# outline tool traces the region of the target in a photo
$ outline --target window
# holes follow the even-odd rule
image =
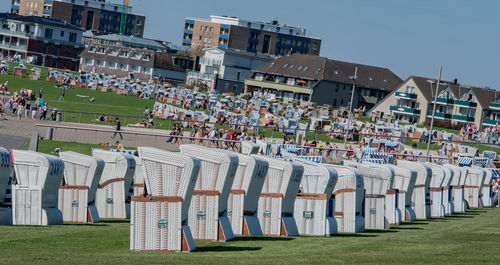
[[[120,64],[120,70],[127,70],[127,65],[125,64]]]
[[[297,69],[298,71],[299,69],[299,71],[303,69],[303,66],[299,66]]]
[[[201,41],[202,40],[202,36],[199,36],[199,40]]]
[[[129,52],[127,51],[121,51],[119,56],[124,58],[128,58],[129,54]]]
[[[70,33],[69,37],[69,41],[72,42],[76,42],[77,34],[75,33]]]
[[[116,67],[116,63],[114,62],[109,61],[106,63],[108,68],[113,69],[117,68]]]
[[[138,60],[142,58],[143,53],[135,52],[134,52],[131,57],[133,59]]]
[[[373,81],[373,77],[369,76],[368,79],[371,81]]]
[[[204,31],[204,26],[201,26],[200,31]]]
[[[212,40],[212,37],[209,37],[209,42],[213,41]]]
[[[210,27],[210,32],[213,32],[213,27]]]
[[[85,64],[88,65],[92,65],[93,63],[92,59],[86,58],[85,60]]]
[[[52,38],[53,30],[51,29],[47,29],[49,28],[45,29],[45,32],[44,37],[46,38],[50,38],[48,39]]]
[[[334,69],[333,72],[335,75],[339,75],[339,73],[337,69]]]
[[[138,18],[136,23],[139,27],[140,26],[142,22],[141,22],[140,18],[139,20]]]
[[[91,46],[88,52],[90,53],[94,53],[96,49],[96,47],[95,46]]]
[[[143,67],[142,70],[143,73],[148,74],[150,73],[150,68],[146,67]]]
[[[60,33],[60,37],[64,37],[65,33],[66,32],[62,31]]]
[[[117,49],[113,49],[113,48],[109,50],[108,55],[111,56],[116,56],[118,55],[118,51]]]
[[[145,61],[150,61],[151,57],[151,54],[146,54],[143,59]]]
[[[237,80],[240,80],[241,72],[237,72]]]
[[[96,52],[96,53],[101,54],[105,54],[105,48],[103,47],[99,47]]]

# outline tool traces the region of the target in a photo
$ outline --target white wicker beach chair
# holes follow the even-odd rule
[[[62,212],[57,208],[59,188],[62,179],[64,168],[64,164],[62,160],[56,157],[30,151],[11,150],[16,179],[16,185],[12,185],[12,197],[13,225],[59,225],[63,223],[63,219]]]
[[[261,146],[256,143],[251,142],[253,141],[245,141],[241,142],[241,153],[245,155],[249,155],[256,154],[259,152],[260,147]]]
[[[93,157],[94,157],[104,160],[105,164],[96,194],[96,204],[100,218],[115,219],[130,219],[130,190],[132,186],[134,171],[135,173],[135,160],[131,155],[127,154],[108,151],[97,149],[92,149]]]
[[[146,189],[147,193],[132,197],[131,202],[131,212],[130,249],[144,251],[161,251],[186,252],[195,250],[194,241],[188,223],[188,214],[192,196],[198,176],[200,167],[200,161],[192,156],[171,152],[149,147],[139,147],[139,153],[144,168]]]
[[[417,171],[417,177],[414,188],[413,193],[411,197],[411,206],[416,215],[416,219],[422,220],[431,218],[430,199],[430,184],[432,175],[432,171],[429,166],[418,162],[414,162],[403,160],[398,160],[397,165],[404,168]]]
[[[337,171],[338,176],[338,180],[334,189],[333,193],[335,197],[332,198],[334,205],[333,209],[338,228],[338,232],[349,233],[357,233],[365,231],[365,223],[363,203],[364,197],[364,185],[363,176],[356,168],[342,166],[324,165]]]
[[[443,198],[443,183],[446,177],[446,173],[443,167],[439,165],[427,162],[423,162],[431,168],[432,172],[432,176],[430,186],[431,211],[431,217],[445,217],[445,208]]]
[[[11,156],[8,150],[0,146],[0,225],[12,225],[12,209],[6,199],[7,199],[8,192],[10,181],[10,177],[12,169],[12,163]]]
[[[235,235],[261,236],[263,235],[259,221],[257,217],[257,211],[259,198],[268,170],[268,162],[258,157],[238,154],[239,163],[232,186],[228,201],[228,217],[231,223],[232,229]]]
[[[298,236],[299,234],[295,220],[293,216],[295,200],[298,192],[302,176],[304,170],[303,166],[297,163],[287,161],[263,156],[257,156],[265,160],[269,163],[269,167],[263,187],[260,195],[257,214],[264,235],[285,236]]]
[[[64,171],[64,184],[60,186],[58,207],[63,212],[63,219],[65,222],[88,223],[100,222],[100,218],[95,203],[96,194],[99,183],[105,164],[103,160],[89,156],[73,152],[62,152],[58,154],[63,161],[65,166]]]
[[[481,208],[482,206],[480,196],[486,175],[486,172],[482,168],[476,167],[468,167],[468,173],[465,186],[464,193],[464,199],[466,200],[468,208]]]
[[[399,210],[396,206],[396,192],[392,190],[392,185],[394,178],[394,172],[391,168],[384,165],[366,163],[362,164],[350,161],[344,161],[344,165],[356,168],[363,176],[365,195],[365,229],[389,229],[391,223],[395,224],[399,223],[401,214],[398,212]]]
[[[468,171],[466,167],[460,167],[449,164],[443,165],[453,171],[453,178],[450,185],[451,193],[451,201],[453,201],[454,212],[465,212],[466,208],[466,204],[464,198],[464,187],[465,181],[467,177]]]
[[[217,241],[225,241],[232,240],[234,236],[227,214],[228,199],[238,165],[238,157],[232,153],[219,149],[212,149],[196,145],[180,145],[181,153],[191,155],[199,159],[201,163],[201,166],[192,201],[189,212],[189,223],[194,239]]]
[[[317,236],[329,236],[338,233],[337,226],[333,213],[328,213],[329,203],[338,178],[337,172],[332,168],[328,168],[316,163],[309,161],[300,159],[296,161],[303,165],[304,169],[299,192],[295,201],[294,210],[294,216],[297,226],[300,235]]]

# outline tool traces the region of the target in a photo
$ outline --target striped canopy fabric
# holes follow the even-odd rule
[[[460,166],[470,166],[472,163],[472,158],[464,157],[460,157],[458,158],[456,163]]]
[[[291,153],[298,155],[300,155],[302,153],[302,149],[301,148],[291,147],[285,147],[282,149],[286,152]]]
[[[394,148],[400,145],[400,143],[398,142],[394,142],[387,140],[379,140],[379,143],[391,148]]]
[[[132,155],[134,155],[134,151],[135,153],[136,151],[127,150],[113,149],[115,150],[111,150],[111,152],[115,152],[127,154]]]
[[[485,167],[489,162],[490,159],[486,157],[475,157],[474,160],[474,165]]]
[[[492,169],[491,171],[494,178],[496,178],[500,177],[500,169]]]
[[[317,163],[323,163],[323,158],[320,156],[299,156],[298,158],[306,160]]]
[[[484,157],[488,158],[492,160],[496,160],[497,154],[496,152],[488,151],[484,151],[483,153],[483,157]]]
[[[362,163],[368,163],[383,164],[387,164],[387,163],[385,159],[381,159],[365,158],[367,159],[363,159],[359,162]]]
[[[378,148],[364,148],[363,147],[362,152],[361,158],[369,157],[371,154],[376,153],[378,152]]]

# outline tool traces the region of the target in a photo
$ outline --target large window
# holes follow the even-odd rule
[[[75,33],[70,33],[69,37],[69,41],[72,42],[76,42],[77,34]]]
[[[49,28],[45,29],[45,33],[44,37],[47,38],[51,39],[52,38],[53,30],[51,29],[47,29]]]

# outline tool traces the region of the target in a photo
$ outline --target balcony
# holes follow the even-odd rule
[[[457,100],[453,103],[455,103],[455,105],[457,105],[465,107],[475,108],[477,107],[477,103],[466,101]]]
[[[49,14],[51,14],[51,10],[45,9],[43,9],[43,14],[51,15]]]
[[[193,30],[191,29],[192,30],[188,29],[185,29],[184,32],[186,34],[193,34]]]
[[[222,39],[228,39],[228,34],[219,34],[219,38]]]
[[[225,49],[228,47],[224,44],[219,44],[218,47],[220,49]]]
[[[453,115],[452,118],[454,120],[462,122],[474,122],[474,117],[470,117],[461,115]]]
[[[289,92],[305,94],[311,95],[312,93],[312,89],[306,87],[294,86],[283,84],[271,82],[262,81],[258,81],[253,79],[247,79],[246,81],[246,85],[249,86],[259,87],[273,89],[281,91],[285,91]]]
[[[483,121],[483,125],[488,126],[496,126],[498,123],[500,126],[500,120],[493,120],[487,119]]]
[[[437,101],[436,100],[434,96],[433,99],[433,104],[435,100],[438,105],[439,104],[443,104],[450,105],[454,104],[455,101],[453,99],[439,98],[438,96]]]
[[[53,0],[44,0],[44,4],[53,4]]]
[[[493,110],[500,110],[500,104],[498,103],[490,103],[489,108]]]
[[[390,109],[391,111],[405,114],[412,115],[418,115],[422,112],[420,110],[416,109],[414,109],[406,107],[395,106],[391,106]]]
[[[435,113],[434,117],[438,119],[452,119],[452,115],[450,114],[435,112]],[[427,115],[428,117],[432,117],[432,111],[428,111]]]
[[[412,93],[398,92],[396,92],[396,97],[407,99],[411,99],[415,100],[417,97],[417,95]]]
[[[184,44],[191,45],[192,41],[188,39],[184,39],[183,42]]]
[[[19,10],[19,5],[12,5],[11,8],[13,10]]]

